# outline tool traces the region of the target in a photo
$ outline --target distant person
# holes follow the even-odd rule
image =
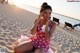
[[[8,0],[4,1],[6,0],[2,0],[1,2],[3,5],[4,2],[8,3]]]
[[[47,53],[50,47],[49,48],[50,42],[52,40],[50,40],[54,31],[56,27],[56,23],[50,20],[51,16],[50,18],[52,11],[52,10],[51,6],[46,3],[46,5],[43,3],[40,10],[40,13],[37,19],[36,17],[36,20],[35,20],[33,28],[31,30],[31,34],[36,36],[30,38],[31,41],[27,42],[25,42],[25,43],[18,46],[14,48],[15,53],[22,53],[26,51],[30,51],[35,48],[34,53],[44,53],[42,52]]]
[[[3,4],[5,1],[6,0],[2,0],[1,3]]]

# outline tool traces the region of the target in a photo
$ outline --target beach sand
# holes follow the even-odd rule
[[[15,42],[19,39],[21,34],[25,36],[30,37],[31,33],[30,35],[30,29],[32,28],[34,20],[35,20],[37,16],[38,15],[31,12],[25,10],[15,6],[15,5],[4,4],[0,4],[0,50],[1,48],[6,49],[4,50],[8,53],[14,53],[14,50],[13,50],[16,45],[16,43]],[[52,40],[51,43],[50,47],[53,48],[57,49],[55,50],[59,52],[56,53],[63,52],[67,53],[68,51],[68,53],[71,52],[77,52],[78,53],[79,52],[80,53],[80,38],[79,40],[80,36],[80,32],[79,34],[80,31],[72,30],[73,31],[69,30],[68,30],[65,28],[63,29],[64,24],[60,24],[58,27],[58,24],[53,34],[53,36],[51,40]],[[0,51],[1,53],[1,49]]]

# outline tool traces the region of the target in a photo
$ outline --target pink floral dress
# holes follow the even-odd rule
[[[40,48],[47,52],[49,48],[50,41],[50,37],[47,41],[45,38],[45,35],[43,34],[45,34],[42,30],[42,25],[41,27],[40,22],[37,27],[37,31],[36,36],[32,38],[32,42],[35,48]],[[51,27],[50,26],[50,28],[51,28]]]

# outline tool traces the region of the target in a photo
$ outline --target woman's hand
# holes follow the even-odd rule
[[[46,26],[49,26],[50,21],[49,19],[46,23]]]
[[[38,18],[38,20],[42,19],[43,12],[41,12],[38,16],[37,20]]]

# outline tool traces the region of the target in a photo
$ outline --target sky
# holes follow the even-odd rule
[[[9,1],[13,1],[12,3],[14,4],[17,4],[19,5],[24,3],[24,4],[30,5],[35,7],[40,8],[40,7],[42,5],[43,2],[47,2],[52,8],[54,13],[55,12],[55,13],[59,13],[59,14],[65,15],[73,18],[78,19],[80,20],[80,2],[69,2],[67,0],[9,0]],[[77,0],[74,0],[77,1]],[[78,0],[78,1],[80,1]]]

